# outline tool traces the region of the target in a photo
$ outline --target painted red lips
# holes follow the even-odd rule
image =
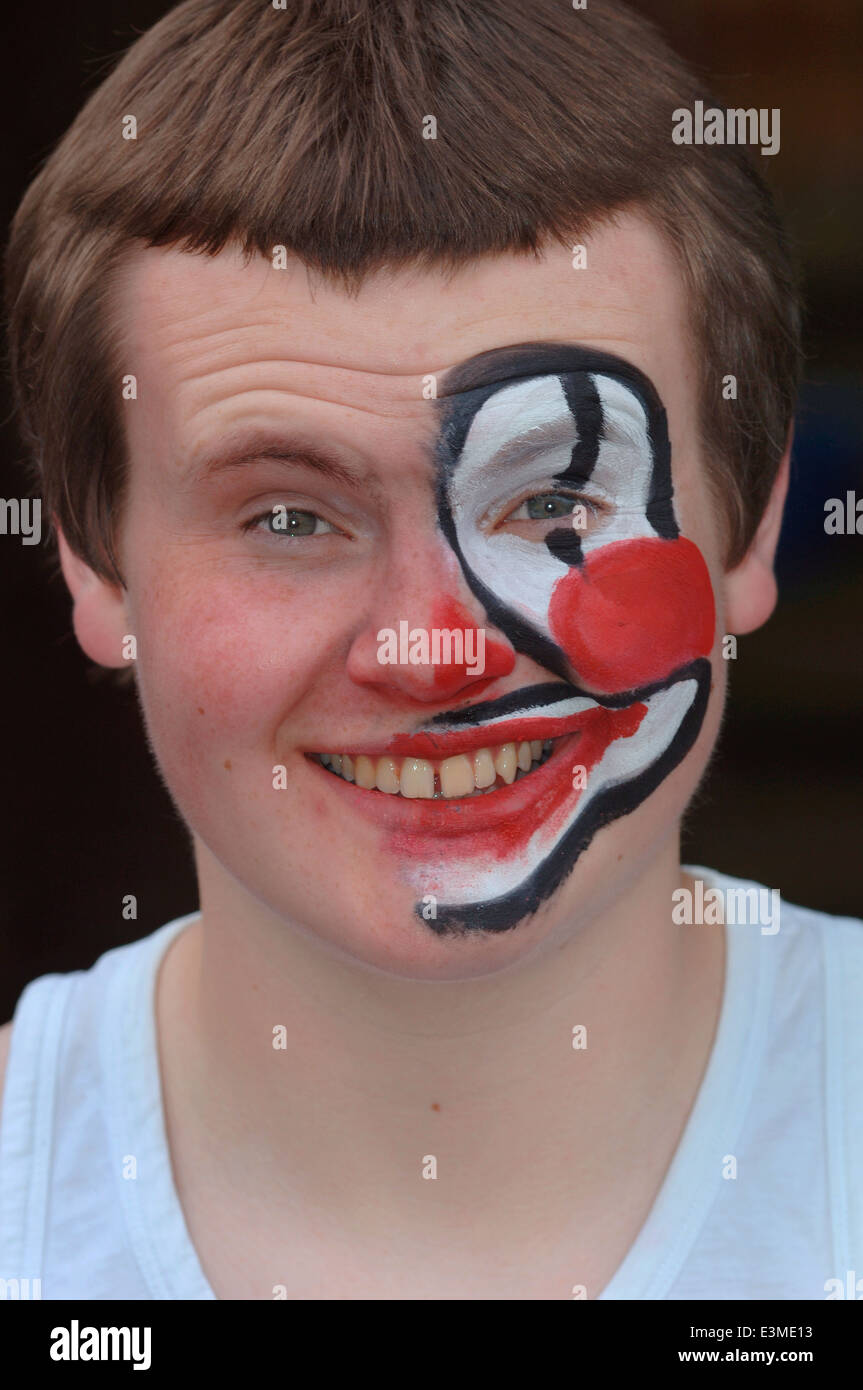
[[[581,785],[573,786],[573,766],[585,769],[586,778],[614,740],[635,735],[647,710],[646,704],[638,703],[615,711],[598,706],[564,718],[522,718],[452,732],[399,736],[383,750],[397,756],[442,757],[508,740],[557,739],[549,759],[525,777],[487,795],[452,799],[414,800],[363,789],[319,769],[333,793],[346,799],[344,804],[390,831],[389,847],[398,854],[426,860],[433,857],[504,859],[522,850],[540,827],[552,834],[562,820],[570,816],[582,793]]]

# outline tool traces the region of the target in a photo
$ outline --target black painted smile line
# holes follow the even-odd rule
[[[457,727],[478,725],[504,718],[530,717],[539,714],[547,714],[548,708],[566,702],[581,700],[585,702],[585,707],[598,706],[614,709],[622,708],[646,700],[655,693],[693,675],[697,662],[692,662],[664,677],[643,687],[610,695],[594,693],[567,682],[546,682],[507,693],[495,700],[472,705],[462,709],[435,715],[423,728]]]
[[[436,920],[424,923],[438,935],[465,935],[477,930],[495,933],[509,931],[536,911],[570,874],[582,852],[586,849],[599,829],[639,806],[684,758],[697,739],[710,695],[711,667],[708,658],[697,659],[672,678],[651,687],[652,694],[690,680],[696,685],[693,696],[678,726],[665,747],[651,763],[621,784],[613,782],[597,793],[589,802],[585,811],[578,811],[571,825],[549,853],[517,887],[496,897],[474,902],[438,904]],[[422,920],[422,902],[415,905],[415,915]]]

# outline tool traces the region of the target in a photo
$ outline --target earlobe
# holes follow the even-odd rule
[[[125,590],[96,574],[83,560],[72,552],[60,528],[56,525],[61,568],[73,602],[73,626],[79,646],[91,660],[104,667],[120,668],[128,665],[128,658],[123,651],[129,634]]]
[[[737,566],[725,574],[723,584],[726,629],[730,633],[742,635],[755,630],[767,621],[776,606],[778,593],[774,570],[774,563],[788,486],[792,434],[790,430],[788,441],[766,509],[747,553]]]

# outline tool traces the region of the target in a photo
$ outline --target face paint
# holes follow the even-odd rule
[[[511,673],[515,663],[511,647],[494,638],[491,633],[484,633],[482,642],[483,670],[473,675],[466,661],[436,665],[431,668],[433,686],[441,701],[446,701],[465,688],[466,682],[470,679],[470,692],[473,697],[496,679]],[[463,635],[463,655],[469,645],[468,636],[476,637],[476,623],[450,596],[440,595],[432,605],[432,624],[440,631],[460,631]],[[475,654],[479,644],[475,639],[472,645]]]
[[[666,414],[652,384],[633,366],[613,356],[563,345],[527,345],[482,354],[447,376],[438,449],[438,521],[469,585],[495,629],[557,679],[437,718],[419,735],[438,756],[514,739],[560,739],[547,762],[507,789],[450,806],[418,807],[407,831],[403,814],[393,825],[393,847],[409,858],[417,893],[438,899],[432,930],[507,930],[534,911],[561,883],[600,827],[636,808],[682,760],[698,736],[708,699],[715,612],[709,572],[698,548],[681,534],[674,508]],[[499,528],[516,499],[562,490],[579,498],[594,520],[581,533],[565,522],[536,540]],[[572,766],[586,771],[586,786],[573,786]],[[415,735],[402,750],[421,756]],[[434,862],[429,862],[429,847],[434,830]]]
[[[609,693],[636,689],[686,665],[711,649],[713,634],[713,598],[709,575],[698,547],[685,538],[663,540],[642,539],[612,542],[584,558],[584,562],[556,581],[549,606],[549,622],[552,633],[586,686]]]

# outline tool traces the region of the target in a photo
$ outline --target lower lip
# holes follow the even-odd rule
[[[569,817],[582,795],[581,789],[572,787],[573,764],[584,767],[588,775],[614,739],[635,734],[646,712],[646,705],[638,704],[613,711],[598,707],[582,715],[578,729],[559,739],[547,761],[510,785],[484,795],[447,799],[416,799],[362,789],[315,763],[335,794],[346,798],[346,804],[394,834],[389,846],[405,856],[426,858],[431,854],[468,858],[475,856],[506,858],[524,848],[539,828],[555,830],[561,818]]]

